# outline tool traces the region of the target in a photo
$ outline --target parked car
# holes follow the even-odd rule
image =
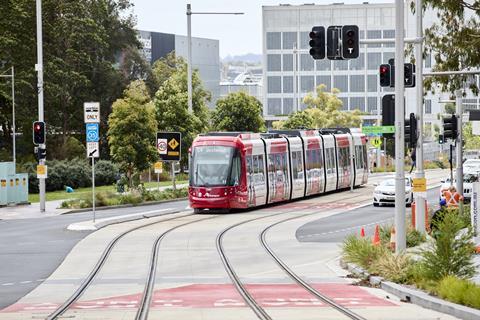
[[[464,174],[479,174],[480,172],[480,159],[467,159],[463,164],[463,170]]]
[[[395,204],[395,177],[388,177],[383,180],[380,184],[375,187],[373,194],[373,205],[378,206],[382,204]],[[410,178],[405,178],[405,202],[407,206],[411,206],[413,199],[412,184]]]

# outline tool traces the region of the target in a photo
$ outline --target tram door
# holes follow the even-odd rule
[[[266,188],[265,165],[264,154],[260,154],[256,155],[246,156],[247,166],[247,177],[248,199],[248,206],[255,206],[262,205],[266,203]]]

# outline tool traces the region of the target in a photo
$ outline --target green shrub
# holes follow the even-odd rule
[[[119,169],[115,164],[110,161],[103,160],[99,160],[95,165],[95,181],[96,185],[100,186],[107,185],[111,185],[115,183],[119,177]]]
[[[426,235],[421,233],[411,226],[411,224],[408,224],[406,236],[406,241],[407,247],[415,247],[426,241]]]
[[[374,246],[369,238],[359,238],[355,235],[349,235],[344,241],[342,245],[342,254],[345,261],[354,263],[366,269],[369,269],[373,261],[375,261],[379,256],[383,254],[386,249],[382,246]]]
[[[439,296],[452,302],[469,306],[475,308],[480,309],[480,286],[478,286],[474,283],[470,281],[462,279],[452,276],[448,276],[442,279],[438,285],[437,291]]]
[[[399,283],[406,283],[411,281],[412,275],[411,267],[413,263],[411,259],[405,254],[394,254],[386,250],[374,261],[369,269],[389,280]]]
[[[456,238],[457,234],[462,228],[463,224],[461,218],[453,211],[447,210],[444,215],[443,220],[436,223],[437,230],[436,237],[430,246],[421,251],[421,255],[422,259],[421,263],[422,277],[428,280],[439,280],[447,276],[452,275],[461,278],[469,278],[475,274],[475,268],[473,262],[474,246],[471,240],[472,235],[471,231],[461,234]]]

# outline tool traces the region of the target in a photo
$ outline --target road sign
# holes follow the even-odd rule
[[[181,157],[181,132],[157,132],[157,149],[159,154],[162,161],[180,161]]]
[[[97,102],[85,102],[84,105],[84,122],[87,123],[99,123],[100,121],[100,104]]]
[[[394,133],[395,131],[395,127],[393,126],[365,126],[363,127],[362,128],[362,133],[369,134],[373,133],[377,134],[384,133]]]
[[[163,172],[163,163],[161,162],[156,162],[154,165],[154,173],[158,173],[159,174]]]
[[[39,179],[41,178],[46,179],[47,177],[47,166],[45,165],[37,165],[37,178]]]
[[[98,158],[99,156],[99,143],[97,142],[87,142],[87,158],[91,158],[93,157]]]
[[[371,138],[370,142],[373,147],[378,148],[382,145],[382,139],[377,137],[372,139]]]
[[[426,187],[426,178],[413,178],[412,180],[413,192],[417,193],[418,192],[426,192],[427,188]]]
[[[86,141],[89,142],[98,142],[99,140],[99,124],[97,123],[86,123]]]

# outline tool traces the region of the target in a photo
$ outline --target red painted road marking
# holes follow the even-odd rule
[[[172,288],[155,290],[151,308],[211,308],[234,307],[246,307],[245,303],[232,284],[195,284]],[[253,297],[261,306],[269,308],[294,307],[329,307],[324,303],[318,300],[296,284],[248,284],[247,289]],[[360,287],[347,284],[326,283],[313,285],[317,290],[345,307],[363,307],[396,306],[392,302],[377,297]],[[73,309],[85,310],[92,309],[137,309],[141,299],[141,294],[135,294],[75,303]],[[54,310],[59,304],[47,303],[40,304],[15,304],[1,311],[7,312]]]

